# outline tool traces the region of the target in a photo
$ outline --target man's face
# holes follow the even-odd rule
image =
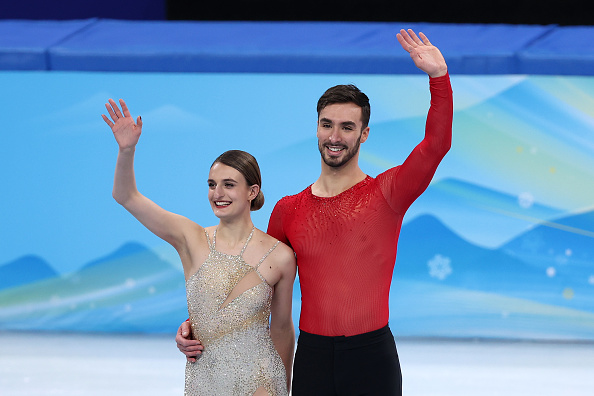
[[[329,166],[335,168],[341,167],[349,162],[352,158],[358,154],[360,143],[362,143],[367,139],[369,131],[369,127],[362,129],[361,112],[361,108],[353,103],[340,103],[328,105],[320,111],[317,128],[318,145],[323,161]]]

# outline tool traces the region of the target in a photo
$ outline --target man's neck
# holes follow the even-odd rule
[[[349,189],[366,178],[367,176],[359,167],[356,161],[345,165],[344,167],[336,168],[328,166],[322,160],[322,171],[320,176],[316,182],[311,186],[312,194],[319,197],[333,197]]]

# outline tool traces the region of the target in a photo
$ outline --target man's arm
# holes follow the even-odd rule
[[[401,166],[395,169],[391,175],[381,175],[392,180],[383,184],[383,191],[394,210],[400,213],[404,213],[412,203],[428,186],[440,162],[451,147],[453,112],[453,100],[447,65],[443,56],[437,47],[433,46],[423,33],[419,33],[420,39],[410,28],[408,31],[402,30],[397,35],[398,40],[403,48],[408,52],[418,68],[428,74],[430,78],[431,103],[426,122],[424,139],[419,143]]]

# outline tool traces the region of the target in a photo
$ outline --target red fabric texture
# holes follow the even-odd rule
[[[296,254],[302,299],[299,328],[309,333],[327,336],[354,335],[375,330],[387,325],[389,317],[389,293],[396,256],[398,239],[404,214],[413,201],[428,187],[438,165],[451,146],[453,109],[452,92],[448,75],[430,79],[431,104],[426,123],[425,137],[414,149],[402,165],[390,169],[374,178],[369,176],[351,188],[334,197],[318,197],[313,195],[310,186],[298,194],[282,198],[275,206],[270,219],[268,229],[269,234],[292,247]]]

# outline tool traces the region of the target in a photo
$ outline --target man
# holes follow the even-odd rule
[[[413,201],[427,188],[439,163],[450,148],[453,108],[452,93],[445,61],[439,50],[421,32],[418,37],[412,30],[401,30],[397,38],[404,49],[409,52],[416,66],[430,76],[431,105],[427,119],[425,137],[402,164],[371,179],[358,165],[359,147],[369,136],[369,102],[367,96],[353,86],[335,86],[324,92],[318,103],[318,144],[321,156],[321,175],[312,185],[297,195],[285,197],[277,203],[270,218],[268,233],[292,247],[296,254],[301,288],[302,302],[299,327],[300,331],[294,365],[293,395],[401,395],[401,372],[394,339],[387,325],[389,316],[388,306],[390,285],[396,256],[397,242],[404,214]],[[179,347],[190,359],[202,352],[198,341],[185,340],[181,333],[188,333],[188,327],[182,324],[176,338]]]

